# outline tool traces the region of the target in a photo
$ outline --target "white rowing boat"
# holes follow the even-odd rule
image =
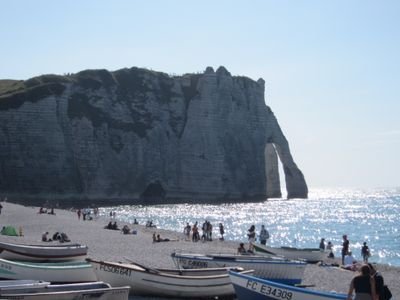
[[[84,245],[76,244],[48,245],[34,245],[16,244],[10,243],[0,242],[0,258],[11,260],[36,261],[59,261],[82,260],[87,256],[88,247]]]
[[[254,275],[263,278],[287,284],[295,285],[301,283],[302,278],[306,267],[306,262],[287,260],[281,258],[267,257],[263,256],[241,255],[217,254],[196,254],[175,252],[172,255],[173,260],[175,261],[176,265],[182,268],[202,268],[225,267],[229,267],[236,266],[241,267],[246,270],[250,269],[254,270]]]
[[[248,271],[239,268],[219,268],[191,270],[167,269],[153,269],[134,263],[122,263],[99,261],[91,259],[87,259],[92,265],[98,279],[109,283],[113,286],[127,285],[131,286],[131,294],[139,295],[165,297],[186,298],[203,298],[229,296],[233,295],[234,291],[228,274],[228,270],[236,271],[241,273],[252,274],[252,270]]]
[[[2,259],[0,259],[0,278],[17,280],[22,279],[28,279],[48,281],[54,283],[81,282],[97,281],[97,279],[90,264],[86,262],[71,262],[43,263],[31,262],[13,261]]]
[[[0,290],[1,292],[9,290],[36,290],[37,288],[44,287],[50,284],[50,282],[43,281],[39,280],[0,280]]]
[[[258,244],[253,244],[254,247],[257,253],[265,255],[281,256],[288,259],[303,260],[311,263],[315,263],[321,261],[326,257],[326,253],[318,248],[306,248],[284,247],[272,247],[264,245]]]
[[[28,287],[19,287],[14,289],[10,288],[5,290],[0,289],[0,299],[36,300],[69,300],[86,299],[109,300],[128,300],[129,290],[129,286],[117,287],[112,287],[108,284],[103,282],[93,282],[87,283],[66,284],[56,285],[36,286],[36,288]]]

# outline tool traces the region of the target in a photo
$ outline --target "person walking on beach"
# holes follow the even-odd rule
[[[368,263],[368,259],[370,255],[369,247],[368,247],[366,242],[364,242],[362,247],[361,250],[361,255],[363,258],[364,263]]]
[[[344,259],[347,254],[348,254],[349,250],[349,243],[350,243],[347,237],[347,235],[343,235],[343,241],[341,254],[342,256],[342,265],[344,265]]]
[[[375,280],[371,276],[371,271],[369,265],[363,265],[361,268],[361,273],[353,278],[350,284],[347,299],[349,300],[353,299],[353,292],[355,292],[355,296],[354,300],[375,300],[376,298]]]
[[[248,251],[252,253],[254,251],[254,247],[253,245],[255,242],[256,238],[255,225],[251,225],[251,226],[248,230],[248,237],[249,247]]]
[[[260,242],[262,245],[266,245],[266,243],[270,236],[268,231],[263,224],[261,227],[259,238],[260,238]]]

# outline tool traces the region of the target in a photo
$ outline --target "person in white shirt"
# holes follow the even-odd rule
[[[345,256],[344,260],[344,264],[343,268],[350,270],[356,270],[357,268],[356,262],[357,264],[357,262],[353,256],[351,250],[350,252],[349,250],[348,255]]]

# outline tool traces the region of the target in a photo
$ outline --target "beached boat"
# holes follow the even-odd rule
[[[228,274],[228,270],[249,274],[253,274],[252,270],[245,271],[240,268],[219,268],[190,270],[168,269],[153,269],[134,263],[122,263],[99,261],[91,259],[87,259],[92,265],[98,279],[109,283],[113,286],[127,285],[131,286],[131,293],[138,295],[181,298],[200,298],[219,297],[233,295],[234,291]]]
[[[263,256],[243,255],[215,254],[202,254],[182,253],[176,252],[171,255],[177,266],[181,268],[202,268],[225,267],[229,267],[236,266],[241,267],[246,270],[250,269],[254,270],[254,275],[263,278],[291,285],[302,283],[301,282],[306,266],[305,262],[286,260],[281,258],[267,257]]]
[[[50,282],[43,281],[39,280],[0,280],[0,293],[4,291],[11,290],[22,290],[27,291],[32,290],[36,290],[37,288],[44,287],[50,284]]]
[[[38,300],[67,300],[86,299],[109,300],[128,300],[130,286],[116,287],[112,287],[108,284],[103,282],[92,282],[90,283],[64,284],[60,285],[48,285],[34,289],[28,287],[25,289],[20,287],[15,289],[0,290],[0,299]]]
[[[48,245],[29,245],[0,242],[0,258],[11,260],[36,261],[59,261],[82,260],[87,256],[88,247],[84,245],[76,244]]]
[[[84,282],[97,281],[97,279],[90,264],[84,261],[80,262],[75,261],[73,262],[61,262],[45,263],[31,262],[13,261],[2,259],[0,259],[0,278],[5,279],[28,279],[48,281],[55,283],[78,282]]]
[[[242,300],[274,300],[278,299],[297,300],[317,300],[340,299],[347,299],[347,294],[340,294],[332,292],[325,292],[312,290],[283,284],[243,274],[238,274],[231,271],[229,274],[236,293],[237,299]]]
[[[320,250],[319,248],[306,248],[284,247],[272,247],[259,244],[253,244],[254,247],[257,253],[264,255],[280,256],[284,257],[288,259],[299,260],[303,260],[312,263],[316,263],[323,260],[327,256],[325,252]]]

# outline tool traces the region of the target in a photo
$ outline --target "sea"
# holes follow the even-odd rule
[[[116,212],[116,220],[133,223],[135,218],[141,225],[151,220],[159,228],[182,232],[186,223],[192,225],[197,221],[200,225],[206,220],[213,224],[213,237],[218,239],[219,235],[218,223],[223,223],[225,230],[225,240],[230,240],[247,242],[247,232],[251,225],[256,225],[256,232],[260,231],[261,225],[265,225],[271,235],[268,244],[276,247],[283,246],[314,248],[318,248],[321,238],[333,243],[335,256],[340,256],[343,234],[347,235],[350,242],[350,249],[357,260],[361,258],[361,248],[364,241],[368,245],[371,253],[370,262],[400,266],[400,187],[395,188],[363,189],[318,188],[310,189],[308,199],[269,199],[258,202],[244,202],[212,204],[188,204],[148,205],[128,205],[99,208],[99,214],[107,216],[112,212]]]

